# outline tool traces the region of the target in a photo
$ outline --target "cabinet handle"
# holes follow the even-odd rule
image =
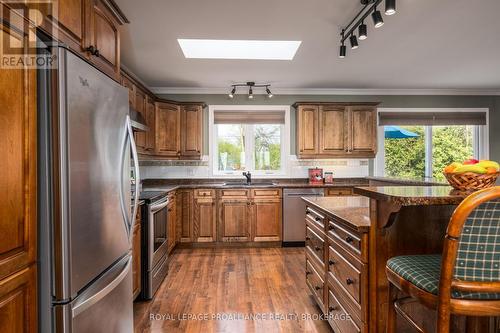
[[[173,210],[170,208],[166,211],[171,212]]]
[[[352,237],[348,236],[345,238],[345,241],[348,243],[352,243],[354,240]]]
[[[97,48],[93,54],[94,56],[99,57],[100,57],[100,53],[98,49]]]
[[[322,249],[320,247],[316,246],[315,249],[316,251],[320,251]]]
[[[349,285],[353,284],[354,282],[352,279],[348,278],[346,280],[346,284]]]
[[[332,225],[329,225],[328,229],[330,230],[334,230],[336,228]]]
[[[91,45],[85,49],[87,51],[92,55],[99,57],[100,54],[98,50],[95,46]]]
[[[317,291],[323,288],[320,287],[318,286],[315,286],[315,290],[317,290]]]
[[[329,260],[328,262],[330,266],[334,265],[336,263],[332,260]]]
[[[328,308],[329,312],[332,312],[336,310],[336,307],[331,306]]]
[[[320,222],[321,220],[321,218],[317,217],[315,217],[315,221]]]
[[[305,241],[310,241],[312,239],[309,237],[304,238],[307,240]]]
[[[312,272],[308,271],[306,271],[306,276],[312,274]]]

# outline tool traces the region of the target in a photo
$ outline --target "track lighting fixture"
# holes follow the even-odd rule
[[[357,39],[356,35],[351,35],[350,38],[351,49],[357,49],[359,45]]]
[[[379,28],[383,26],[384,22],[381,14],[379,10],[378,11],[375,4],[374,9],[374,10],[372,14],[372,18],[374,23],[374,27],[377,28]]]
[[[342,29],[341,33],[339,58],[343,58],[346,57],[346,48],[345,43],[348,38],[352,49],[355,49],[359,47],[358,40],[366,40],[368,35],[367,26],[364,21],[370,16],[372,17],[375,29],[383,26],[384,22],[381,12],[376,8],[383,0],[360,0],[361,4],[363,7],[346,27]],[[386,4],[385,13],[387,15],[392,15],[396,13],[396,0],[385,0],[385,6]]]
[[[234,95],[236,91],[236,86],[232,86],[233,88],[231,91],[228,96],[230,97],[228,98],[232,98],[230,99],[234,98]]]
[[[386,0],[385,5],[385,14],[388,15],[392,15],[396,13],[396,0]]]
[[[272,94],[270,87],[272,86],[269,84],[257,84],[254,82],[248,82],[244,83],[236,84],[231,85],[231,91],[228,95],[229,98],[234,98],[236,92],[236,88],[239,87],[248,87],[248,96],[249,100],[254,98],[253,89],[256,88],[265,88],[265,91],[268,97],[271,98],[275,95]]]
[[[359,40],[363,40],[367,39],[367,25],[363,22],[360,26],[359,24],[358,33],[359,37],[358,38]]]

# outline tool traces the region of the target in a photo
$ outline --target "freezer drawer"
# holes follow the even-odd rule
[[[127,255],[112,267],[70,303],[62,305],[56,305],[54,308],[56,332],[73,333],[84,333],[91,332],[95,333],[120,332],[133,332],[133,302],[132,289],[131,256]]]

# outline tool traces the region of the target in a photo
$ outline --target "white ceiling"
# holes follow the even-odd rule
[[[384,16],[385,24],[382,28],[375,30],[370,18],[368,22],[368,39],[360,42],[358,50],[348,50],[348,58],[338,59],[339,34],[341,26],[347,24],[361,6],[357,0],[145,0],[115,0],[131,23],[123,27],[121,34],[122,63],[151,87],[221,88],[237,82],[255,81],[272,83],[275,88],[311,89],[316,88],[383,89],[500,89],[500,0],[397,0],[398,13],[393,16]],[[224,39],[301,40],[302,44],[293,61],[237,60],[213,60],[185,59],[177,42],[178,38]]]

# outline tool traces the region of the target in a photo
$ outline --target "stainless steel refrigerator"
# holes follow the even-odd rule
[[[39,291],[41,332],[133,332],[133,310],[131,264],[131,235],[138,203],[131,198],[131,169],[135,172],[136,184],[139,185],[137,156],[128,114],[128,90],[120,85],[64,47],[48,47],[44,52],[49,52],[57,57],[57,69],[38,70],[39,93],[39,217],[40,286]]]

